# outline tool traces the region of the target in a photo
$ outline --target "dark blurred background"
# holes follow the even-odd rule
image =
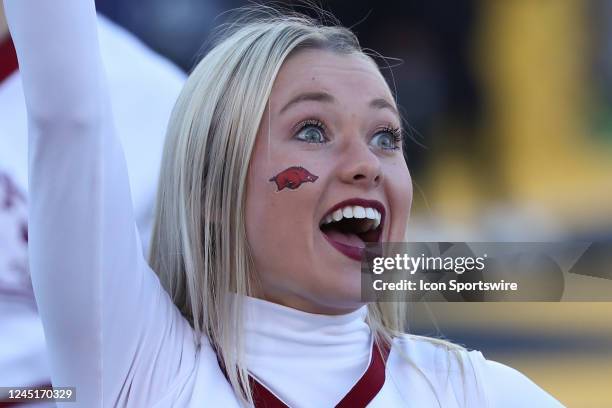
[[[394,89],[412,137],[406,147],[408,164],[414,177],[415,199],[409,230],[410,241],[554,241],[559,240],[612,241],[612,0],[473,0],[381,1],[324,1],[320,4],[357,33],[363,45],[391,59],[392,70],[383,69]],[[612,307],[610,303],[436,304],[414,306],[411,324],[415,332],[441,336],[480,350],[489,358],[503,361],[522,371],[570,407],[612,407]],[[98,0],[98,9],[189,72],[212,28],[226,21],[225,11],[246,4],[237,0]],[[601,279],[597,286],[611,283]]]

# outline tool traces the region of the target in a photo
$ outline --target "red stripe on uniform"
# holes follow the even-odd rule
[[[0,43],[0,82],[4,81],[5,79],[18,69],[18,62],[17,57],[13,43],[12,39],[9,37]]]
[[[359,408],[366,407],[374,398],[379,392],[385,381],[386,374],[385,365],[389,350],[385,350],[385,356],[382,355],[379,349],[374,342],[372,352],[372,358],[366,371],[359,380],[336,406],[336,408]],[[284,402],[279,399],[269,390],[252,377],[250,377],[251,381],[253,399],[256,408],[289,408]]]
[[[388,352],[385,353],[385,358],[384,360],[379,349],[374,342],[372,353],[372,360],[367,370],[360,379],[346,395],[336,406],[336,408],[345,408],[366,407],[378,393],[383,386],[386,375],[385,365]]]
[[[260,383],[252,377],[250,377],[250,381],[251,385],[252,395],[255,408],[289,408],[285,403],[278,398],[270,391]]]

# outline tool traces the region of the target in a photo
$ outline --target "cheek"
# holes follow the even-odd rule
[[[279,280],[278,273],[283,275],[296,270],[295,263],[305,258],[312,246],[314,211],[321,194],[320,187],[323,181],[319,176],[320,172],[316,165],[303,159],[298,161],[289,151],[282,155],[274,155],[269,159],[264,155],[255,157],[249,169],[246,200],[246,221],[247,237],[255,265],[260,273],[273,276],[275,280]]]
[[[412,180],[408,168],[404,165],[395,168],[392,176],[388,184],[388,193],[392,214],[391,225],[389,233],[390,241],[403,241],[411,208],[413,196]]]
[[[314,171],[309,171],[308,175],[300,174],[301,166],[291,166],[287,167],[279,166],[285,170],[278,171],[275,166],[274,171],[267,166],[259,171],[254,171],[248,181],[246,210],[247,222],[247,229],[259,238],[265,236],[273,240],[282,239],[292,235],[293,231],[302,233],[306,232],[301,230],[312,225],[313,213],[319,194],[319,178]],[[304,166],[304,171],[308,171]]]
[[[246,223],[247,240],[255,255],[259,253],[259,247],[266,247],[262,243],[268,241],[268,235],[273,228],[271,215],[277,211],[275,199],[273,199],[274,189],[269,186],[270,182],[268,182],[269,177],[265,163],[254,163],[250,166],[247,179],[247,183],[245,223]]]

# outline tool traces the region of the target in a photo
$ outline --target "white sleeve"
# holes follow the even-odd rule
[[[508,408],[525,407],[554,408],[563,407],[562,404],[534,383],[527,377],[518,371],[505,365],[492,361],[486,360],[484,368],[482,372],[487,388],[487,393],[489,401],[489,405],[493,408]]]
[[[76,386],[77,404],[67,403],[69,407],[134,406],[150,406],[172,387],[174,382],[191,372],[195,363],[196,345],[191,327],[174,306],[145,261],[135,226],[125,162],[122,151],[114,132],[111,112],[105,88],[96,30],[96,19],[93,1],[77,0],[5,0],[6,12],[18,55],[26,99],[29,127],[29,173],[30,213],[29,248],[32,279],[48,346],[52,381],[55,386]]]

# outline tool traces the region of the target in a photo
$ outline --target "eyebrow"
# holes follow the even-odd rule
[[[373,100],[372,100],[369,105],[373,108],[382,109],[387,109],[391,110],[394,114],[399,116],[399,114],[395,106],[385,99],[383,98],[378,98]]]
[[[334,97],[328,93],[324,92],[306,92],[298,95],[292,99],[286,104],[282,108],[279,113],[281,114],[287,110],[292,106],[298,103],[306,101],[311,101],[327,103],[333,103],[336,101]],[[394,114],[399,116],[398,112],[394,105],[390,103],[390,102],[383,98],[377,98],[372,100],[369,104],[370,108],[383,109],[387,109],[393,112]]]
[[[298,95],[289,101],[280,111],[281,114],[289,108],[294,105],[300,102],[309,101],[321,102],[326,103],[331,103],[335,102],[335,98],[331,95],[327,93],[323,92],[309,92],[303,93]]]

